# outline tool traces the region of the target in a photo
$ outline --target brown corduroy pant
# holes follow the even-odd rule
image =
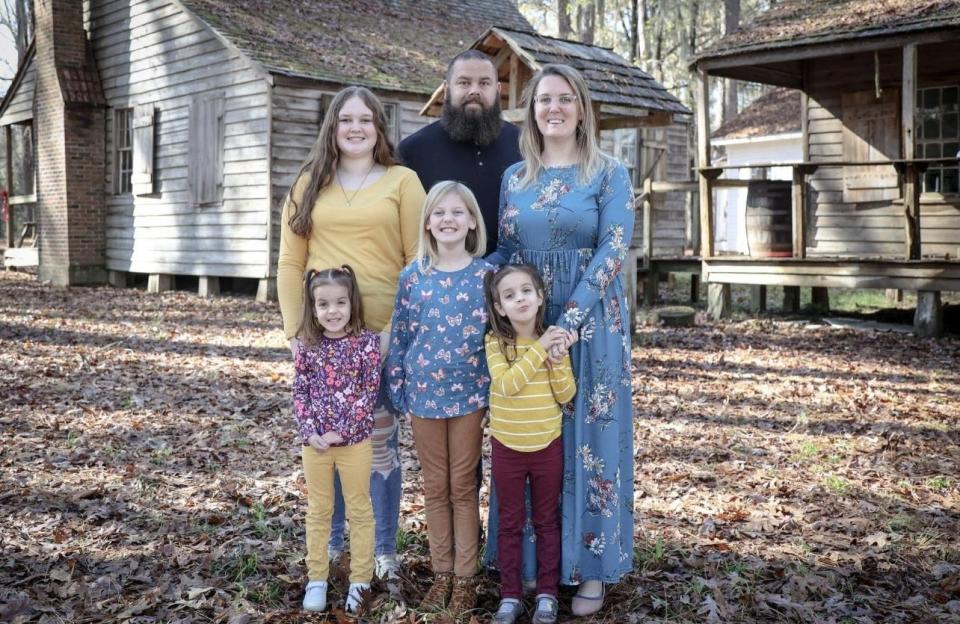
[[[459,577],[469,577],[476,573],[479,544],[479,523],[478,488],[476,474],[482,443],[482,410],[467,415],[443,419],[429,419],[412,416],[411,420],[415,446],[421,466],[424,489],[427,530],[434,573],[452,572]]]

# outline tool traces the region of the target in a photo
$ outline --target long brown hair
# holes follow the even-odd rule
[[[534,332],[538,338],[545,332],[545,318],[546,296],[544,283],[537,269],[532,265],[525,263],[517,263],[504,265],[494,272],[488,272],[484,278],[485,298],[490,332],[497,338],[500,349],[509,362],[516,360],[516,351],[517,333],[509,319],[497,312],[495,305],[500,303],[498,287],[501,281],[506,277],[514,273],[522,273],[528,276],[543,300],[537,311],[534,326]],[[513,355],[508,355],[508,346]]]
[[[373,153],[375,163],[388,167],[397,163],[394,147],[386,133],[386,119],[383,107],[379,100],[369,89],[359,86],[350,86],[343,89],[334,96],[324,116],[317,139],[303,164],[289,193],[289,198],[295,209],[289,220],[289,224],[293,232],[304,238],[309,237],[312,229],[312,220],[311,215],[315,201],[320,192],[332,182],[340,156],[336,138],[340,112],[346,102],[353,97],[359,98],[372,113],[377,136],[377,141]],[[306,174],[308,181],[299,200],[294,195],[294,189]]]
[[[542,79],[548,76],[555,76],[561,78],[567,82],[577,100],[577,105],[582,115],[582,119],[578,124],[576,130],[576,140],[579,154],[578,161],[579,168],[578,181],[585,185],[611,159],[601,152],[597,136],[597,123],[588,86],[579,72],[570,66],[562,64],[546,64],[539,69],[528,82],[523,92],[521,100],[525,109],[525,117],[519,142],[520,151],[524,161],[523,174],[519,182],[520,188],[526,188],[536,180],[544,167],[542,156],[544,145],[543,136],[536,122],[535,99],[539,85]]]
[[[304,280],[303,307],[301,324],[297,334],[304,343],[310,346],[318,344],[323,337],[323,328],[318,321],[315,314],[315,299],[314,292],[317,287],[332,284],[342,286],[347,290],[351,308],[350,317],[344,329],[346,333],[354,335],[359,334],[363,327],[363,314],[362,301],[354,270],[349,265],[345,264],[338,267],[318,271],[311,269],[306,272]]]

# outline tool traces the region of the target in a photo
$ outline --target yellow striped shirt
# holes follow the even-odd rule
[[[569,354],[560,364],[548,370],[546,352],[537,340],[520,338],[515,348],[505,347],[512,359],[509,363],[496,337],[489,332],[485,338],[486,358],[491,379],[490,390],[490,430],[493,437],[509,448],[523,452],[531,452],[543,449],[561,435],[561,404],[569,402],[576,392]]]

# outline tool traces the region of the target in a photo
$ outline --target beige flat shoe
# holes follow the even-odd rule
[[[605,595],[605,586],[601,583],[600,595],[585,595],[581,593],[583,590],[583,583],[574,597],[571,604],[571,612],[576,616],[581,617],[591,615],[596,613],[602,609]]]

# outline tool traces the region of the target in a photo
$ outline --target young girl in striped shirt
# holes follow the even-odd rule
[[[497,534],[501,580],[501,602],[493,621],[498,624],[514,624],[521,612],[521,541],[525,516],[524,490],[528,477],[531,485],[532,518],[535,529],[538,573],[536,609],[531,620],[535,624],[553,624],[557,618],[557,592],[560,558],[560,521],[559,500],[563,477],[561,429],[561,405],[573,400],[576,390],[568,351],[577,336],[555,326],[544,329],[544,285],[535,267],[525,264],[506,265],[484,279],[490,329],[485,339],[486,357],[491,380],[489,409],[492,452],[492,475],[499,501],[499,529]]]

